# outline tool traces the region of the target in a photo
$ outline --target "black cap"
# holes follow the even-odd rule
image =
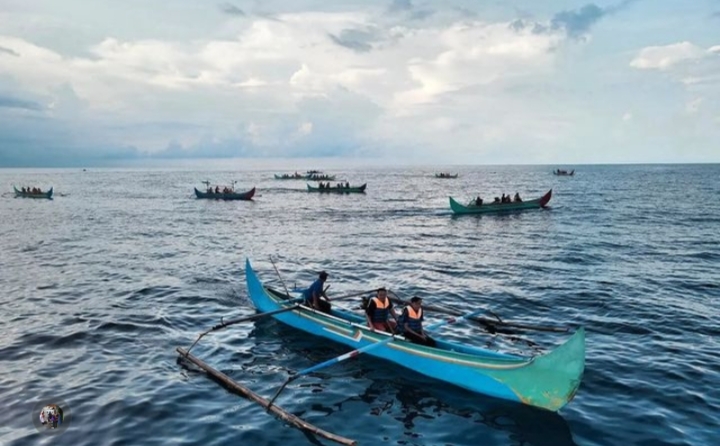
[[[417,296],[415,296],[411,298],[410,302],[412,303],[421,302],[422,300],[423,299]]]
[[[327,279],[329,276],[327,272],[323,271],[322,270],[319,274],[319,278],[322,279]]]

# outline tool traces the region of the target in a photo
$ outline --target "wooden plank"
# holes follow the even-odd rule
[[[257,403],[267,410],[269,406],[269,411],[282,420],[298,428],[312,433],[318,436],[335,442],[343,445],[354,446],[358,443],[354,440],[339,436],[321,429],[307,422],[275,405],[270,406],[269,401],[233,380],[229,377],[221,372],[213,368],[198,358],[189,353],[183,348],[177,346],[176,350],[182,357],[190,361],[205,371],[211,376],[222,383],[228,388]]]

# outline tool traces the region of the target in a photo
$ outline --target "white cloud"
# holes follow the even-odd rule
[[[689,42],[685,41],[679,43],[662,46],[644,47],[630,63],[631,67],[639,69],[650,69],[665,70],[681,63],[701,59],[708,56],[712,51],[714,47],[709,50],[705,50]]]
[[[622,115],[622,120],[625,122],[631,121],[633,119],[633,115],[632,113],[628,111],[629,112],[624,113],[623,117]]]

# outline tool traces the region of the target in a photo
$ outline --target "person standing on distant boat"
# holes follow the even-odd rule
[[[425,333],[422,326],[423,318],[422,299],[417,296],[411,297],[410,304],[404,309],[400,318],[401,324],[401,328],[405,337],[414,343],[434,347],[436,346],[436,342]]]
[[[321,271],[319,274],[319,278],[307,289],[303,293],[305,300],[305,304],[318,310],[329,314],[331,310],[330,298],[325,294],[324,284],[329,276],[327,272]],[[321,297],[325,297],[326,300],[321,300]]]
[[[379,288],[377,292],[377,296],[370,299],[366,309],[366,318],[368,325],[371,329],[394,333],[397,326],[398,317],[393,307],[392,303],[387,296],[387,290],[384,288]],[[389,315],[393,315],[394,320],[389,320]]]

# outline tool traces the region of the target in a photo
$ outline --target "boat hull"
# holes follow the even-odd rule
[[[364,193],[367,185],[366,183],[358,187],[342,188],[338,188],[334,187],[324,188],[314,187],[308,184],[307,185],[308,192],[331,193]]]
[[[457,179],[459,174],[451,175],[446,175],[444,176],[439,174],[435,174],[435,177],[441,179]]]
[[[251,200],[254,195],[256,191],[256,188],[252,188],[252,189],[246,192],[242,193],[210,193],[202,192],[195,188],[194,190],[197,198],[202,199],[230,200]]]
[[[544,208],[550,200],[552,195],[552,190],[551,190],[543,196],[537,199],[528,201],[507,203],[500,203],[496,204],[490,203],[479,206],[467,206],[458,202],[451,197],[449,198],[451,210],[456,214],[488,214],[509,212],[533,209]]]
[[[278,180],[303,180],[307,179],[307,175],[291,176],[287,176],[287,177],[280,175],[274,174],[275,179]]]
[[[31,198],[47,199],[51,199],[53,195],[53,189],[52,187],[46,192],[38,194],[29,193],[20,191],[14,185],[13,187],[16,197]]]
[[[557,176],[574,176],[574,170],[570,171],[569,173],[567,172],[563,172],[555,170],[552,172]]]
[[[585,347],[584,330],[580,327],[572,337],[549,353],[542,356],[527,358],[446,342],[436,337],[439,348],[432,348],[412,343],[398,336],[393,340],[370,350],[367,354],[386,360],[428,376],[480,394],[529,405],[553,411],[559,410],[573,398],[579,386],[584,370]],[[387,340],[388,334],[369,330],[364,324],[362,317],[342,311],[332,311],[338,317],[319,312],[301,305],[298,309],[274,315],[277,320],[295,328],[345,345],[355,349]],[[262,284],[247,259],[246,264],[246,279],[249,296],[256,308],[263,313],[292,305],[285,301],[284,295]]]

